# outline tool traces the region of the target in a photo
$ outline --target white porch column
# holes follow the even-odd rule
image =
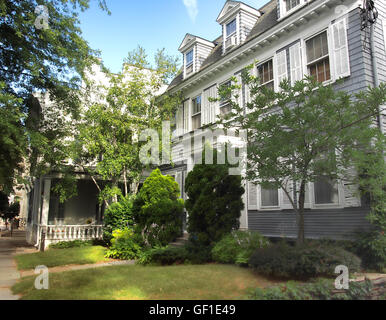
[[[50,201],[51,185],[51,179],[45,179],[44,182],[44,187],[43,200],[42,204],[41,215],[40,224],[44,226],[46,226],[48,225],[49,205]]]

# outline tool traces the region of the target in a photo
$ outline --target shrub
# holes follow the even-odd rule
[[[193,264],[202,264],[207,263],[212,261],[212,257],[211,253],[212,247],[204,245],[198,242],[190,241],[185,245],[185,247],[188,252],[188,261]]]
[[[188,259],[188,251],[183,247],[173,247],[167,246],[169,247],[159,247],[151,248],[143,252],[140,257],[138,261],[139,264],[155,264],[166,265],[181,264],[185,263]]]
[[[359,235],[357,239],[354,243],[353,252],[357,254],[362,259],[362,263],[363,267],[373,269],[382,272],[386,265],[386,236],[383,231],[374,232],[371,232]]]
[[[333,281],[326,279],[320,279],[316,281],[306,284],[302,284],[292,281],[282,285],[263,289],[257,288],[250,292],[248,298],[255,300],[362,300],[369,299],[371,293],[372,287],[371,281],[359,282],[351,282],[348,290],[343,293],[333,294],[334,286]]]
[[[307,243],[303,245],[295,246],[290,246],[284,243],[280,243],[269,247],[256,250],[251,257],[249,261],[250,265],[260,273],[267,275],[282,277],[307,278],[319,276],[334,276],[335,267],[339,265],[344,265],[348,267],[350,272],[359,271],[361,262],[358,257],[342,248],[335,246],[330,246],[314,243]]]
[[[185,188],[188,198],[186,201],[186,208],[189,214],[188,227],[188,231],[193,240],[207,246],[212,246],[224,236],[233,230],[239,228],[239,220],[241,211],[244,207],[242,196],[244,193],[244,189],[241,184],[241,176],[229,175],[229,165],[216,164],[197,164],[188,175],[185,182]],[[214,160],[217,161],[217,153],[214,149],[213,156]],[[202,157],[204,161],[205,153]]]
[[[183,247],[174,247],[170,246],[166,247],[158,247],[150,248],[142,252],[137,262],[137,263],[145,265],[148,264],[154,264],[167,265],[188,263],[195,264],[199,264],[206,263],[211,261],[211,255],[210,248],[196,245],[189,243]]]
[[[141,239],[135,234],[133,228],[125,228],[121,230],[119,229],[113,231],[113,237],[111,240],[111,246],[107,252],[106,255],[107,258],[119,259],[126,260],[135,259],[139,257],[142,249],[140,243],[139,245]]]
[[[111,240],[113,236],[113,231],[117,229],[123,229],[127,227],[131,227],[133,224],[133,214],[132,210],[134,197],[132,196],[120,197],[119,202],[113,203],[107,208],[104,217],[103,238],[107,244],[110,244]]]
[[[260,248],[264,248],[269,245],[269,241],[265,238],[258,232],[244,231],[235,231],[225,236],[216,244],[212,250],[212,257],[215,262],[225,263],[247,265],[250,257],[256,249]]]
[[[162,175],[160,170],[156,168],[145,181],[137,197],[134,202],[133,211],[135,215],[135,221],[139,230],[142,234],[145,242],[151,246],[164,246],[171,242],[182,233],[182,218],[184,205],[182,199],[179,199],[180,195],[178,183],[174,181],[173,177]]]
[[[51,248],[58,249],[62,249],[79,247],[83,247],[90,246],[94,245],[94,242],[92,240],[88,241],[77,240],[73,241],[65,241],[56,243],[49,246]]]

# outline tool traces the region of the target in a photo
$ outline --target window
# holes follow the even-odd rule
[[[265,188],[261,187],[261,207],[278,207],[279,205],[279,194],[278,189],[269,188]]]
[[[306,46],[307,66],[309,75],[315,77],[317,81],[322,82],[326,81],[331,79],[330,66],[329,51],[327,37],[327,33],[325,30],[324,32],[314,37],[306,42]]]
[[[226,36],[228,37],[235,33],[236,31],[236,19],[234,19],[234,20],[227,24],[226,27]]]
[[[257,67],[259,68],[258,69],[258,74],[260,81],[261,86],[265,86],[268,88],[273,89],[274,87],[273,64],[272,59]]]
[[[186,75],[191,75],[189,74],[193,73],[193,49],[187,53],[186,56]]]
[[[336,181],[332,180],[327,177],[322,176],[317,179],[314,183],[314,190],[315,204],[334,204],[338,203],[338,190]]]
[[[225,115],[231,112],[231,107],[230,103],[231,97],[231,90],[229,89],[231,86],[231,81],[227,81],[220,86],[220,91],[226,91],[224,96],[221,97],[220,102],[220,113],[221,115]]]
[[[201,95],[193,99],[192,100],[192,128],[193,130],[197,129],[201,127]]]
[[[287,12],[291,10],[300,4],[300,0],[287,0],[285,1],[286,3],[286,10]]]

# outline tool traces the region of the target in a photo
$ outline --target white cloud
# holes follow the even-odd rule
[[[197,0],[183,0],[183,2],[188,12],[189,16],[193,22],[195,22],[197,15],[199,11],[198,10]]]

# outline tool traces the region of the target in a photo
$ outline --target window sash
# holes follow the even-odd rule
[[[317,35],[307,40],[306,41],[306,53],[307,63],[311,63],[329,55],[329,49],[327,31],[323,31]]]
[[[192,117],[192,130],[195,130],[201,127],[201,113],[199,113],[193,116]]]
[[[234,20],[227,24],[226,27],[226,34],[227,38],[235,33],[236,33],[236,19],[234,19]]]
[[[325,177],[321,177],[315,181],[314,184],[314,199],[315,205],[320,205],[337,204],[339,203],[339,199],[338,186],[336,181],[332,181],[332,180]]]
[[[269,83],[272,83],[273,86],[274,79],[273,60],[271,59],[266,62],[258,66],[258,75],[260,80],[260,84],[261,86],[272,85]]]
[[[279,207],[279,191],[278,189],[270,188],[265,188],[261,187],[261,193],[260,191],[261,199],[261,206],[262,208]]]
[[[299,5],[300,5],[300,0],[285,0],[286,10],[288,12],[293,9]]]
[[[193,64],[193,50],[189,51],[186,55],[186,65],[187,67]]]
[[[194,116],[200,113],[201,113],[201,96],[199,96],[195,98],[192,101],[192,115]]]

